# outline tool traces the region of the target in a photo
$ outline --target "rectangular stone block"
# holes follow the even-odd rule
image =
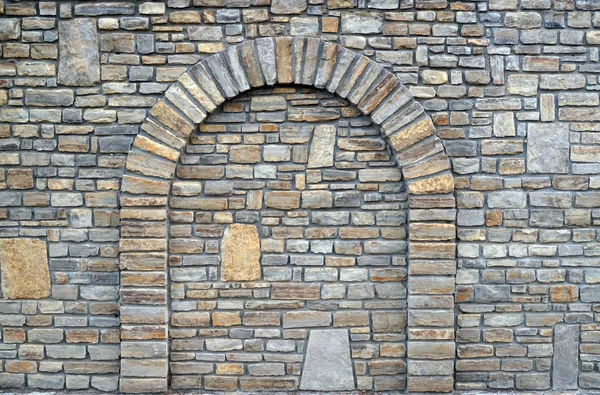
[[[527,151],[527,170],[532,173],[567,173],[568,169],[569,151],[569,130],[567,124],[559,124],[555,123],[549,124],[539,124],[533,123],[528,126]]]
[[[36,239],[19,238],[17,239],[6,239],[0,240],[0,263],[2,294],[4,298],[11,299],[41,299],[50,296],[50,278],[46,245],[44,241]]]

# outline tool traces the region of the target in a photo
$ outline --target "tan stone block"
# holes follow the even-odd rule
[[[409,294],[416,294],[430,295],[443,294],[453,294],[454,290],[454,284],[455,282],[453,277],[429,276],[414,276],[409,283]]]
[[[292,83],[292,39],[289,37],[276,37],[276,65],[278,82],[281,84],[288,84]]]
[[[448,341],[408,341],[408,357],[414,359],[438,360],[445,359],[453,359],[455,355],[455,343]]]
[[[145,151],[162,157],[175,162],[179,159],[179,151],[166,146],[154,141],[147,137],[142,135],[137,135],[134,141],[134,146],[140,149]]]
[[[9,189],[28,189],[33,188],[34,183],[33,176],[33,170],[29,169],[8,169],[6,182]]]
[[[242,391],[255,391],[266,390],[270,391],[277,390],[283,391],[292,390],[296,390],[298,387],[298,378],[294,377],[273,378],[267,377],[242,377],[240,380],[240,387]]]
[[[171,319],[171,325],[179,327],[208,327],[210,324],[210,314],[207,312],[173,312]]]
[[[243,318],[243,324],[246,326],[280,326],[280,316],[279,312],[245,312]]]
[[[335,17],[324,17],[321,19],[322,23],[322,32],[325,33],[336,33],[338,32],[339,24],[339,19]]]
[[[167,380],[163,378],[157,379],[149,379],[127,378],[120,378],[120,383],[119,388],[121,392],[128,393],[167,393]]]
[[[283,210],[291,210],[299,208],[300,202],[300,191],[273,191],[265,193],[265,203],[267,207],[272,208]]]
[[[174,109],[167,105],[163,100],[158,100],[149,113],[165,126],[173,132],[182,138],[187,139],[187,138],[194,128],[194,126],[177,113]]]
[[[456,228],[453,224],[431,223],[410,223],[409,229],[411,240],[418,241],[435,241],[454,240],[456,237]]]
[[[98,330],[92,329],[71,329],[71,330],[65,330],[66,340],[67,343],[97,343],[99,338],[99,334]]]
[[[334,312],[334,327],[364,326],[369,326],[369,313],[366,311],[344,311],[342,312]]]
[[[222,240],[221,251],[221,281],[245,281],[260,280],[262,276],[260,262],[261,253],[259,235],[256,226],[244,224],[233,224],[226,229]]]
[[[46,244],[43,240],[20,238],[18,239],[5,239],[0,241],[0,262],[1,278],[2,296],[7,299],[41,299],[49,296],[51,291]]]
[[[454,259],[456,256],[456,247],[455,243],[429,243],[411,242],[409,248],[409,252],[410,258],[435,259]]]
[[[320,288],[318,284],[302,283],[274,283],[272,286],[272,297],[276,299],[288,299],[311,300],[316,300],[319,298]]]
[[[167,326],[163,325],[121,325],[121,340],[165,340],[167,337]]]
[[[33,361],[15,361],[7,360],[5,363],[5,371],[11,373],[36,373],[38,367],[37,362]]]
[[[229,377],[209,376],[205,376],[204,379],[205,390],[226,391],[236,391],[238,383],[238,377]]]
[[[428,116],[420,120],[415,122],[398,132],[389,137],[391,144],[397,153],[435,133],[435,128],[432,121]]]
[[[213,326],[218,327],[227,327],[231,326],[240,325],[241,321],[239,313],[221,312],[214,312],[212,315],[212,320]],[[217,372],[219,374],[223,374],[218,372]]]
[[[572,303],[577,300],[579,295],[578,288],[576,285],[554,285],[550,287],[550,296],[551,302],[556,303]]]
[[[240,376],[244,374],[244,368],[243,364],[235,363],[224,363],[222,364],[217,364],[216,367],[216,374],[221,375],[238,375]]]
[[[429,177],[415,181],[409,183],[409,193],[417,195],[433,194],[444,193],[450,193],[454,191],[454,177],[448,173],[438,175]]]
[[[230,161],[233,163],[242,163],[249,164],[256,163],[260,162],[261,158],[261,146],[257,145],[238,145],[236,146],[232,146],[229,153],[230,155]]]

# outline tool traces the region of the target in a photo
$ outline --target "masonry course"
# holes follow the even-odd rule
[[[4,389],[144,392],[187,391],[264,391],[535,392],[598,390],[600,386],[597,310],[600,299],[597,228],[600,216],[598,79],[600,7],[592,0],[492,0],[480,2],[433,0],[167,0],[94,2],[0,2],[0,239],[0,387]],[[326,380],[332,365],[344,365]]]

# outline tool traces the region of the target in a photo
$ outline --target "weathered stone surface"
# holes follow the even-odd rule
[[[309,336],[305,360],[300,383],[300,389],[305,390],[332,391],[352,390],[355,388],[352,370],[352,364],[350,354],[350,347],[348,335],[348,331],[344,329],[329,329],[327,330],[312,330]]]
[[[569,149],[569,131],[567,126],[563,124],[531,124],[528,129],[527,160],[527,168],[529,172],[536,173],[565,173],[568,171]]]
[[[260,280],[262,276],[260,262],[260,242],[257,229],[254,225],[238,224],[231,224],[224,232],[221,250],[221,281],[245,281]]]
[[[98,37],[95,20],[86,18],[78,18],[80,19],[64,20],[59,22],[59,52],[58,83],[62,85],[73,86],[90,86],[99,81],[100,77],[100,72],[98,48]]]
[[[580,334],[578,325],[556,325],[554,328],[554,343],[552,379],[553,381],[553,389],[558,390],[569,390],[576,389],[579,370],[579,355],[578,351]]]
[[[308,168],[320,168],[333,166],[334,160],[335,139],[337,130],[334,126],[328,125],[320,125],[315,128],[310,150],[308,161]]]
[[[307,0],[272,0],[270,9],[273,14],[299,14],[307,9]]]
[[[1,271],[2,293],[3,297],[9,299],[41,299],[50,295],[50,279],[46,246],[44,240],[20,238],[18,239],[4,239],[0,241],[0,265]]]

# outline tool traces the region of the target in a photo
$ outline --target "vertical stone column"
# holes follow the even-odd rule
[[[124,392],[163,392],[167,390],[168,361],[168,317],[166,288],[167,252],[166,222],[167,214],[165,207],[152,207],[157,203],[165,202],[167,197],[136,197],[126,193],[121,199],[121,238],[120,245],[121,285],[121,367],[120,390]],[[123,182],[123,191],[140,191],[155,187],[158,182],[125,175]]]
[[[408,392],[452,392],[454,388],[454,359],[455,355],[454,300],[456,266],[455,219],[456,215],[453,176],[448,172],[450,165],[430,118],[423,116],[411,121],[410,115],[402,114],[408,126],[389,134],[385,122],[382,126],[383,132],[388,135],[409,186],[409,258],[407,343],[408,359]],[[419,114],[418,106],[413,113]]]

